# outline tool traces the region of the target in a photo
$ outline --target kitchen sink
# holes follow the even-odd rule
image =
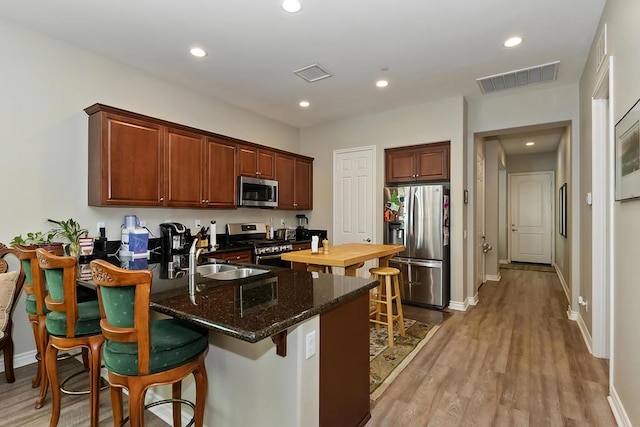
[[[213,264],[205,264],[196,266],[196,272],[204,276],[209,276],[213,274],[235,270],[239,268],[238,266],[226,264],[220,264],[217,263]]]
[[[212,278],[218,280],[233,280],[251,277],[267,273],[270,271],[268,270],[253,268],[244,267],[240,268],[232,269],[211,274],[202,274],[207,277]]]

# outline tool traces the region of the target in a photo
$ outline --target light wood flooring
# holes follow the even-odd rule
[[[16,381],[11,384],[6,383],[4,373],[0,373],[0,426],[25,427],[41,427],[49,425],[51,413],[51,395],[50,390],[43,407],[39,409],[34,409],[34,403],[39,389],[31,389],[31,384],[36,368],[36,364],[31,364],[15,370]],[[63,394],[61,400],[61,413],[59,427],[85,427],[89,425],[89,395],[72,396]],[[100,393],[100,426],[113,426],[113,422],[109,392],[108,388]],[[77,372],[83,369],[82,363],[74,359],[58,361],[59,371],[61,379],[66,378],[69,374]],[[78,375],[67,384],[69,388],[75,390],[88,389],[88,375]],[[168,425],[149,411],[145,411],[145,427],[165,427]],[[124,397],[125,415],[127,412],[127,398]]]
[[[371,418],[366,427],[381,426],[616,426],[607,401],[608,387],[608,365],[606,361],[592,357],[589,353],[576,323],[567,319],[567,300],[555,273],[503,269],[501,282],[486,282],[479,291],[479,304],[465,312],[444,312],[444,321],[441,328],[377,401],[372,402]]]

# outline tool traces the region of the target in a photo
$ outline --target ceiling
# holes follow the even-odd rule
[[[565,127],[556,127],[554,128],[524,132],[510,133],[504,134],[497,137],[502,145],[507,156],[518,155],[535,154],[549,152],[555,152],[565,131]],[[526,145],[527,142],[535,142],[531,147]]]
[[[458,0],[300,0],[303,8],[297,15],[283,12],[280,0],[193,0],[183,1],[149,0],[124,1],[70,0],[0,0],[0,17],[69,43],[138,68],[206,95],[302,129],[346,116],[396,108],[456,96],[472,99],[540,89],[540,84],[482,96],[475,79],[560,60],[557,82],[543,83],[545,87],[572,84],[578,82],[606,0],[486,0],[480,1]],[[318,62],[335,76],[308,84],[292,71]],[[505,49],[501,42],[513,35],[520,35],[525,41],[517,48]],[[187,52],[191,46],[200,46],[209,53],[205,58],[194,58]],[[384,77],[391,83],[384,89],[375,88],[375,81]],[[299,108],[298,101],[305,99],[312,104],[306,109]]]

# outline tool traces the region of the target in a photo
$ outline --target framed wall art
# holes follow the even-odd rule
[[[559,231],[560,235],[566,238],[567,236],[567,184],[565,183],[560,187],[559,192],[558,216],[559,220]]]
[[[640,99],[634,105],[615,126],[615,199],[618,201],[640,197]]]

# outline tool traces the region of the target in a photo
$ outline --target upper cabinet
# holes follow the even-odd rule
[[[237,145],[220,139],[209,137],[207,140],[205,157],[207,164],[205,168],[205,181],[204,185],[205,199],[203,203],[208,207],[223,207],[232,208],[236,207],[237,180],[236,165],[235,159],[238,148]]]
[[[164,201],[163,179],[164,175],[164,135],[162,126],[157,124],[109,112],[101,111],[89,115],[89,192],[88,197],[90,206],[113,205],[162,206]]]
[[[415,146],[395,148],[385,150],[386,183],[401,183],[421,181],[438,181],[449,180],[449,164],[450,142],[440,142]]]
[[[274,179],[275,175],[275,152],[271,150],[259,148],[247,145],[239,145],[239,175],[259,178],[264,179]]]
[[[228,137],[168,122],[100,104],[96,104],[84,110],[89,116],[89,206],[145,206],[233,208],[237,206],[237,177],[241,175],[270,179],[276,179],[276,155],[289,159],[289,164],[282,166],[282,177],[285,187],[289,186],[290,190],[286,196],[291,200],[284,209],[311,209],[311,180],[313,159],[265,147]]]
[[[276,156],[276,179],[278,182],[278,209],[284,209],[307,210],[312,210],[312,159],[296,156],[282,154],[278,153]]]

